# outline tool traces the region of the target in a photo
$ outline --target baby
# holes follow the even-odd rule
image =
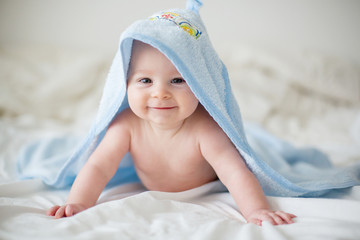
[[[47,214],[56,218],[69,217],[95,205],[100,194],[108,182],[114,175],[122,158],[127,152],[131,154],[138,176],[147,189],[157,191],[176,192],[188,190],[210,182],[219,178],[229,191],[247,222],[262,226],[262,221],[267,221],[275,225],[292,223],[295,215],[279,211],[272,211],[256,178],[247,167],[240,154],[224,132],[202,106],[180,74],[170,60],[157,49],[140,41],[134,40],[131,57],[127,83],[128,100],[130,108],[123,111],[113,120],[100,144],[91,156],[76,178],[65,205],[52,207],[48,210]]]

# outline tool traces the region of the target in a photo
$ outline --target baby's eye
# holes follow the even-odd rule
[[[139,81],[139,82],[147,84],[145,83],[152,83],[152,80],[148,78],[144,78]]]
[[[171,83],[177,84],[181,84],[186,82],[184,79],[180,78],[175,78],[171,80]]]

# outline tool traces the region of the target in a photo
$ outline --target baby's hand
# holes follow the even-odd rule
[[[49,216],[54,216],[56,219],[64,217],[69,217],[74,215],[78,213],[87,209],[84,205],[80,204],[65,204],[67,205],[59,206],[55,206],[49,209],[46,214]]]
[[[282,211],[273,211],[266,209],[260,209],[255,211],[248,217],[247,222],[256,224],[260,226],[262,226],[262,221],[267,221],[274,225],[289,224],[294,223],[292,219],[296,217],[296,215],[288,213],[286,213]]]

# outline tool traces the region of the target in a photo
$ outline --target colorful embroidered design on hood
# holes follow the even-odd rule
[[[172,22],[179,26],[179,27],[196,39],[198,39],[201,35],[202,33],[198,27],[197,27],[189,21],[178,14],[173,12],[164,12],[160,14],[153,16],[148,19],[153,20],[167,20]]]

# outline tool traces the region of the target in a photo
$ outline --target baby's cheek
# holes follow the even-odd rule
[[[130,106],[134,106],[140,103],[141,95],[134,89],[132,88],[134,87],[128,87],[127,96],[128,94],[128,101]]]
[[[134,96],[129,94],[128,97],[128,101],[130,109],[135,113],[137,110],[138,107],[139,109],[139,99],[138,99]]]

